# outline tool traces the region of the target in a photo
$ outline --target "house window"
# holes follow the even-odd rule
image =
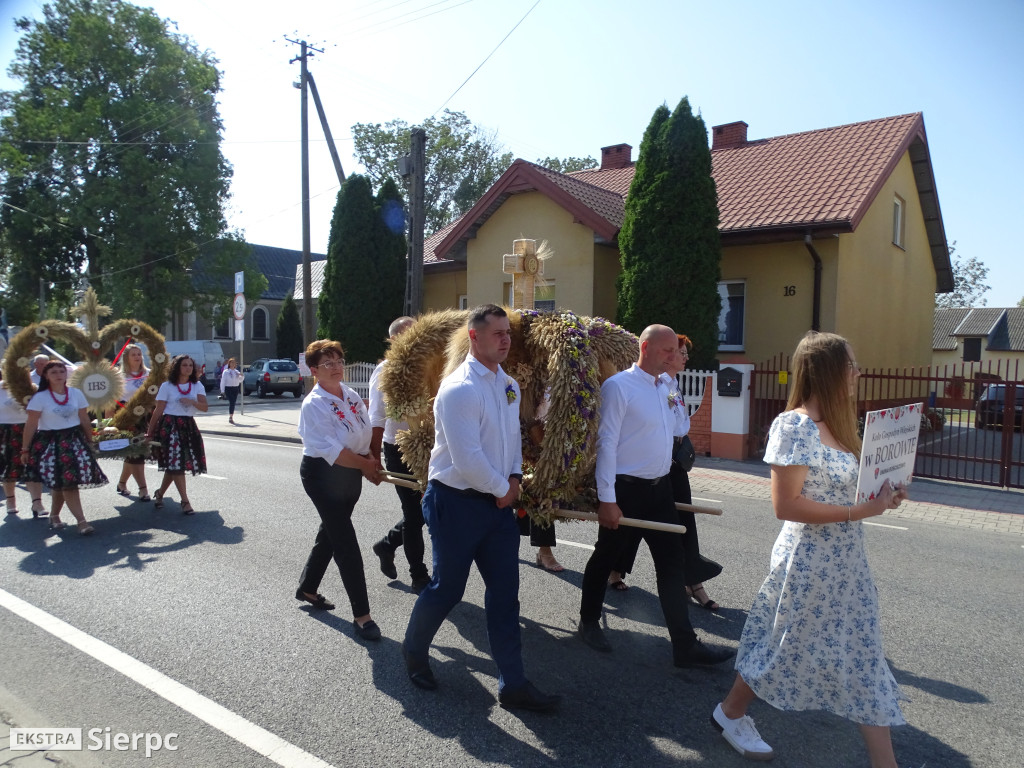
[[[894,197],[893,210],[893,225],[892,242],[899,247],[904,248],[905,214],[905,201],[898,195]]]
[[[556,308],[555,295],[555,288],[554,281],[545,281],[544,285],[535,284],[534,289],[534,309],[538,311],[552,311]],[[505,283],[506,288],[505,291],[507,298],[507,305],[511,307],[514,303],[513,288],[513,283]]]
[[[981,348],[982,340],[979,336],[978,338],[964,338],[963,343],[963,362],[981,362]]]
[[[231,319],[228,314],[222,310],[217,310],[214,315],[213,330],[213,338],[231,338],[232,333],[231,324]]]
[[[266,309],[262,307],[255,307],[252,313],[252,340],[269,341],[268,330],[268,314]]]
[[[458,307],[460,310],[464,310],[468,309],[468,295],[464,294],[458,296]]]
[[[719,349],[723,351],[741,351],[744,347],[744,315],[745,281],[723,281],[718,284],[718,289],[722,304],[719,319]]]

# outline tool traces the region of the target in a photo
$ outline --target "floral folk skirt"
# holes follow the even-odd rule
[[[45,486],[57,490],[68,488],[87,488],[100,487],[108,483],[108,479],[100,468],[93,451],[80,426],[59,430],[40,430],[36,432],[29,447],[29,464],[23,468],[22,478],[27,481],[41,481]]]
[[[161,444],[153,450],[159,469],[174,474],[189,472],[193,475],[203,474],[207,472],[203,439],[193,417],[163,415],[154,439]]]
[[[25,469],[20,460],[20,454],[25,423],[16,423],[14,424],[0,424],[0,479],[7,481],[23,480]]]

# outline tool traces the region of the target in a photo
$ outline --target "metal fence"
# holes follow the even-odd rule
[[[369,398],[369,384],[370,378],[376,366],[375,364],[362,362],[345,363],[345,378],[344,383],[355,391],[359,396],[365,400]]]

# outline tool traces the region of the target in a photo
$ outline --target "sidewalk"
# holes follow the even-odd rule
[[[939,523],[973,529],[1024,536],[1024,491],[998,489],[986,486],[917,478],[910,488],[910,499],[897,510],[886,512],[885,518],[913,520]],[[202,432],[215,435],[300,442],[297,432],[300,401],[286,395],[259,400],[247,396],[244,416],[236,406],[235,426],[228,424],[227,402],[216,399],[216,392],[210,392],[210,411],[197,417]],[[721,495],[734,495],[770,501],[769,467],[757,459],[744,461],[700,457],[689,475],[694,497],[717,498]]]

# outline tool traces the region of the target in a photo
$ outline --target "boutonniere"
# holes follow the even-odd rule
[[[683,400],[681,395],[678,390],[672,390],[667,397],[668,407],[673,410],[683,404]]]
[[[517,398],[513,379],[509,377],[504,391],[509,405],[513,404]]]

